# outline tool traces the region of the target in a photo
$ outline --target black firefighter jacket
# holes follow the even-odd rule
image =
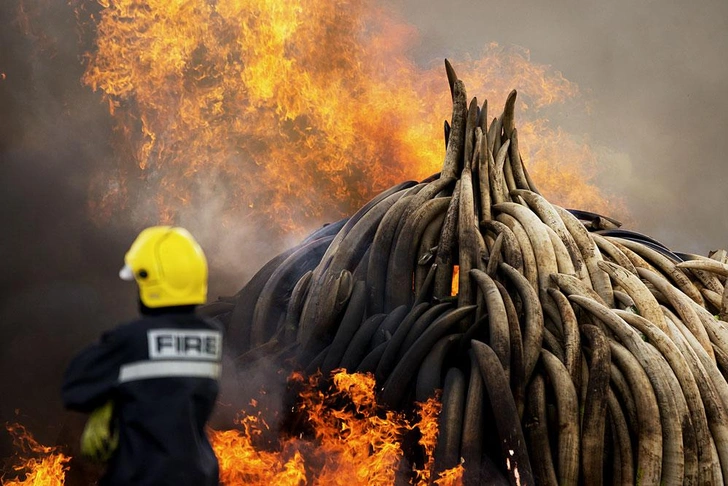
[[[81,352],[70,364],[64,379],[62,397],[66,408],[87,413],[113,398],[119,433],[119,445],[100,484],[104,485],[169,486],[205,486],[218,485],[218,464],[205,432],[205,425],[210,416],[219,390],[218,381],[220,375],[222,348],[222,329],[213,321],[201,318],[191,312],[164,314],[146,317],[120,326],[102,336],[100,342]]]

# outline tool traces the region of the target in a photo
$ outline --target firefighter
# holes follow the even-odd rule
[[[73,359],[66,372],[62,388],[63,401],[66,408],[91,414],[81,437],[83,455],[109,462],[99,485],[183,485],[205,486],[218,484],[218,463],[205,432],[206,423],[210,416],[219,390],[222,348],[222,328],[215,322],[195,315],[195,307],[206,302],[208,269],[203,251],[189,232],[179,227],[155,226],[142,231],[126,254],[120,278],[137,282],[141,317],[105,333],[97,344],[90,346]]]

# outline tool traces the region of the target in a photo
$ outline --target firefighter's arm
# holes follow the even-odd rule
[[[125,362],[127,347],[125,341],[119,333],[113,331],[104,335],[99,342],[85,349],[72,360],[65,373],[62,388],[62,399],[65,407],[72,410],[88,413],[101,406],[111,399],[118,380],[119,368]]]

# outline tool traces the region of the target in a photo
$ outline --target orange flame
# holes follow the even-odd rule
[[[461,486],[463,483],[464,468],[461,465],[447,470],[442,472],[434,482],[437,486]]]
[[[259,446],[268,426],[259,414],[242,416],[239,420],[242,430],[209,431],[211,441],[220,466],[220,482],[225,485],[291,485],[314,484],[355,486],[362,485],[390,485],[403,478],[418,486],[430,484],[434,450],[437,442],[438,426],[437,421],[441,407],[438,396],[417,405],[416,419],[409,419],[404,413],[384,410],[376,404],[375,381],[371,374],[350,374],[340,371],[333,374],[331,389],[323,391],[318,385],[320,376],[313,376],[306,382],[301,375],[294,374],[291,379],[303,387],[298,411],[303,412],[308,432],[294,431],[294,436],[281,439],[269,449]],[[64,484],[70,458],[53,447],[41,446],[19,423],[7,427],[13,438],[18,464],[11,468],[18,474],[25,474],[24,479],[1,480],[7,486],[60,486]],[[418,443],[423,453],[424,465],[412,464],[407,474],[403,447],[403,437],[413,431],[420,433]],[[457,486],[462,484],[463,464],[441,473],[433,482],[441,486]]]
[[[453,270],[451,288],[451,296],[457,296],[459,292],[459,280],[460,276],[459,265],[453,265]]]
[[[62,486],[65,482],[65,475],[68,468],[67,464],[71,458],[61,453],[54,447],[40,445],[20,423],[5,426],[13,438],[14,447],[16,454],[16,464],[12,466],[18,478],[6,480],[4,475],[1,479],[4,486]],[[19,478],[23,474],[23,479]]]
[[[431,473],[434,463],[434,451],[437,443],[438,429],[437,419],[441,410],[441,403],[437,397],[426,402],[418,404],[419,428],[421,435],[418,442],[422,447],[427,460],[422,469],[415,468],[418,484],[429,484]]]
[[[376,193],[405,179],[421,179],[439,170],[444,156],[442,121],[450,118],[451,102],[441,61],[429,69],[418,66],[406,55],[417,39],[415,29],[397,17],[396,12],[372,0],[220,0],[214,3],[207,0],[99,0],[103,8],[97,20],[97,50],[89,54],[84,82],[104,94],[125,146],[130,148],[136,164],[120,163],[118,173],[98,176],[92,210],[100,217],[130,201],[134,216],[169,222],[202,214],[213,203],[221,227],[254,219],[285,233],[310,229],[325,220],[350,214]],[[609,205],[601,191],[591,184],[596,159],[587,146],[547,123],[541,109],[578,98],[578,88],[554,70],[531,62],[528,51],[488,44],[477,59],[452,60],[472,95],[489,98],[491,118],[500,114],[507,92],[518,88],[522,154],[541,189],[553,202],[598,211]]]
[[[318,376],[310,379],[300,396],[302,400],[299,410],[304,413],[306,424],[312,429],[310,434],[303,433],[281,441],[272,451],[263,450],[255,445],[267,425],[256,416],[248,415],[239,420],[244,430],[211,431],[211,440],[221,468],[221,481],[225,484],[273,484],[296,485],[301,484],[352,485],[393,485],[397,474],[402,474],[403,449],[402,442],[404,435],[417,428],[421,435],[420,443],[428,460],[422,469],[412,466],[412,484],[429,484],[431,459],[437,435],[437,417],[440,407],[436,398],[420,406],[417,423],[412,422],[402,413],[382,410],[376,403],[374,391],[375,382],[371,375],[351,374],[341,371],[333,375],[331,389],[324,392],[318,388]],[[442,473],[439,484],[457,484],[462,474],[458,467]],[[294,376],[294,380],[302,381],[301,376]]]

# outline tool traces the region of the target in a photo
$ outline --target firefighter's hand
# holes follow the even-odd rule
[[[109,460],[118,445],[118,431],[114,429],[112,422],[113,412],[113,401],[108,401],[107,403],[93,411],[90,415],[85,426],[81,439],[81,451],[83,456],[92,460],[100,462],[105,462]]]

